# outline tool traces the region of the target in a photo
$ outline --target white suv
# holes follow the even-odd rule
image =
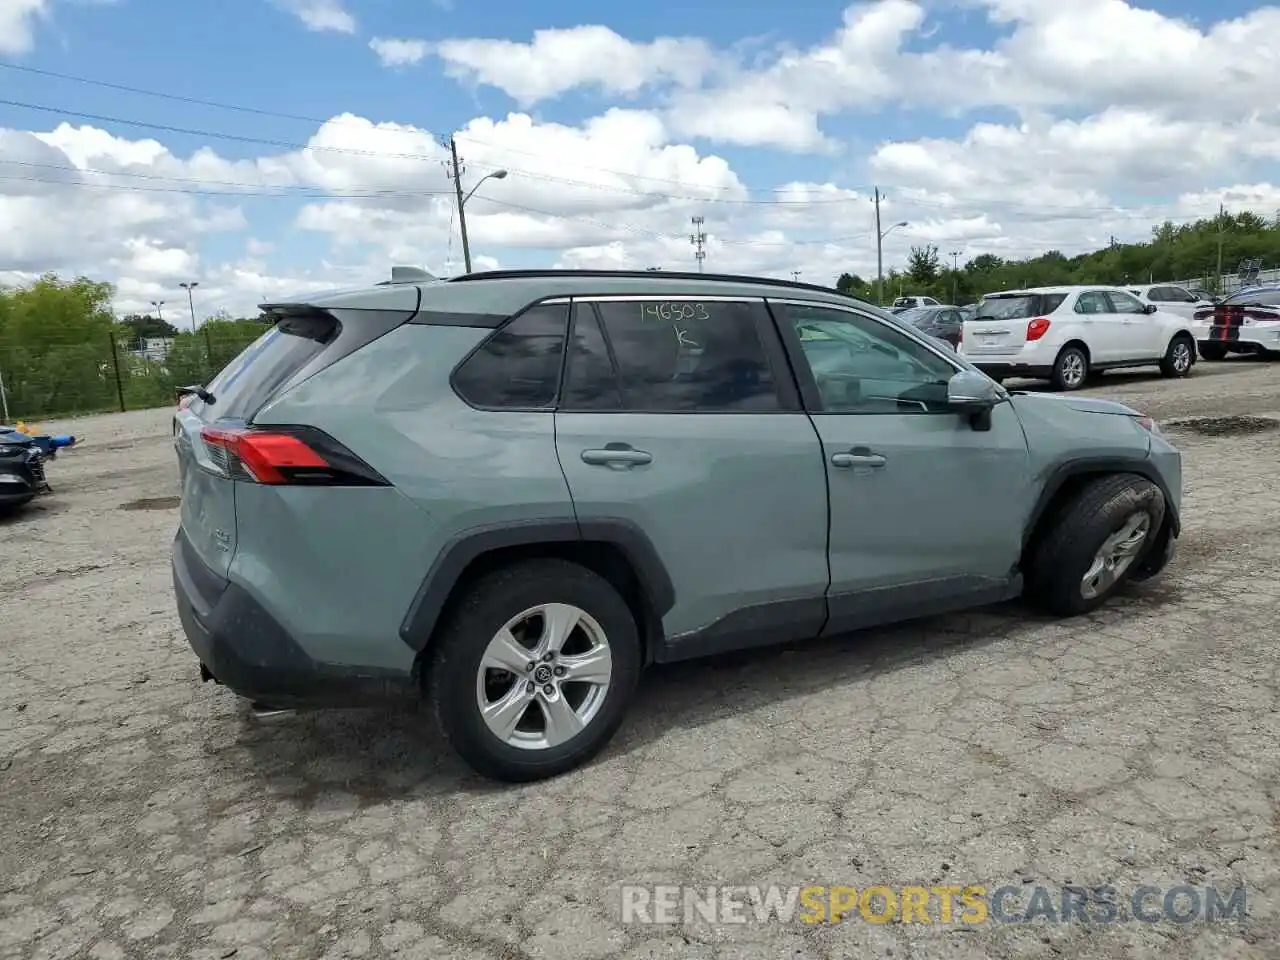
[[[981,299],[974,316],[963,323],[959,351],[970,362],[996,380],[1016,376],[1049,379],[1059,391],[1082,388],[1090,374],[1113,368],[1158,365],[1164,377],[1188,376],[1196,359],[1196,343],[1189,320],[1146,304],[1117,286],[1064,286],[992,293]]]
[[[1259,354],[1274,358],[1280,356],[1280,285],[1267,285],[1242,290],[1226,298],[1218,304],[1208,306],[1197,312],[1196,327],[1200,357],[1211,361],[1224,359],[1229,353]]]
[[[1194,321],[1197,311],[1213,307],[1213,301],[1199,297],[1183,287],[1176,284],[1151,284],[1127,288],[1129,292],[1136,296],[1144,303],[1156,306],[1159,311],[1177,314],[1189,322]]]

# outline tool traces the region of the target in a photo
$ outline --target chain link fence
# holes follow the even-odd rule
[[[63,340],[47,337],[30,343],[0,336],[0,421],[5,423],[166,406],[176,403],[176,390],[183,386],[207,383],[267,327],[257,323],[213,321],[199,330],[170,338],[138,338],[126,327],[108,330],[89,339]]]

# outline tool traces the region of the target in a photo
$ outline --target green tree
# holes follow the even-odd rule
[[[937,247],[933,245],[927,245],[923,247],[912,246],[908,257],[907,268],[907,274],[913,284],[932,284],[939,278],[940,270],[940,255]]]

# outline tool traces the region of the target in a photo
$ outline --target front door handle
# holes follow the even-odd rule
[[[875,453],[864,447],[859,447],[847,452],[833,454],[830,459],[833,466],[843,468],[864,467],[881,468],[887,463],[887,458],[880,454]]]
[[[644,465],[652,462],[652,455],[648,452],[634,449],[628,445],[611,445],[601,449],[589,449],[582,451],[581,458],[583,462],[592,465],[621,466]]]

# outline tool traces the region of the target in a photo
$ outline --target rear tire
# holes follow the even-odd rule
[[[521,562],[486,575],[468,587],[439,634],[433,639],[434,653],[427,672],[427,692],[444,735],[463,760],[483,776],[506,782],[529,782],[559,775],[587,762],[607,744],[621,724],[636,688],[642,664],[640,637],[634,617],[625,600],[607,580],[579,564],[551,558]],[[604,646],[610,662],[608,680],[593,707],[588,701],[599,687],[586,682],[536,677],[545,659],[522,646],[535,668],[504,672],[481,664],[493,664],[495,641],[505,630],[530,644],[550,633],[551,618],[535,612],[542,607],[557,615],[570,612],[577,623],[561,661],[555,654],[545,660],[549,670],[574,661],[571,644]],[[520,714],[501,737],[482,714],[481,694],[491,707],[510,702],[509,715]],[[552,732],[552,715],[568,717],[569,728],[578,731],[562,742]],[[554,687],[554,698],[543,694]]]
[[[1143,477],[1126,473],[1099,477],[1049,517],[1045,528],[1031,549],[1026,568],[1025,598],[1035,606],[1057,616],[1076,616],[1099,607],[1131,578],[1157,540],[1167,508],[1160,488]],[[1128,551],[1121,559],[1114,555],[1121,550]]]
[[[1224,360],[1227,356],[1227,352],[1225,348],[1219,345],[1211,344],[1199,344],[1198,349],[1200,357],[1206,361],[1215,362]]]
[[[1080,389],[1086,382],[1090,374],[1090,367],[1088,358],[1084,351],[1074,346],[1067,346],[1060,351],[1053,368],[1051,381],[1055,389],[1064,392]]]
[[[1189,376],[1195,361],[1196,351],[1194,342],[1188,335],[1180,334],[1171,339],[1165,354],[1160,363],[1160,369],[1163,376],[1167,378],[1177,378]]]

